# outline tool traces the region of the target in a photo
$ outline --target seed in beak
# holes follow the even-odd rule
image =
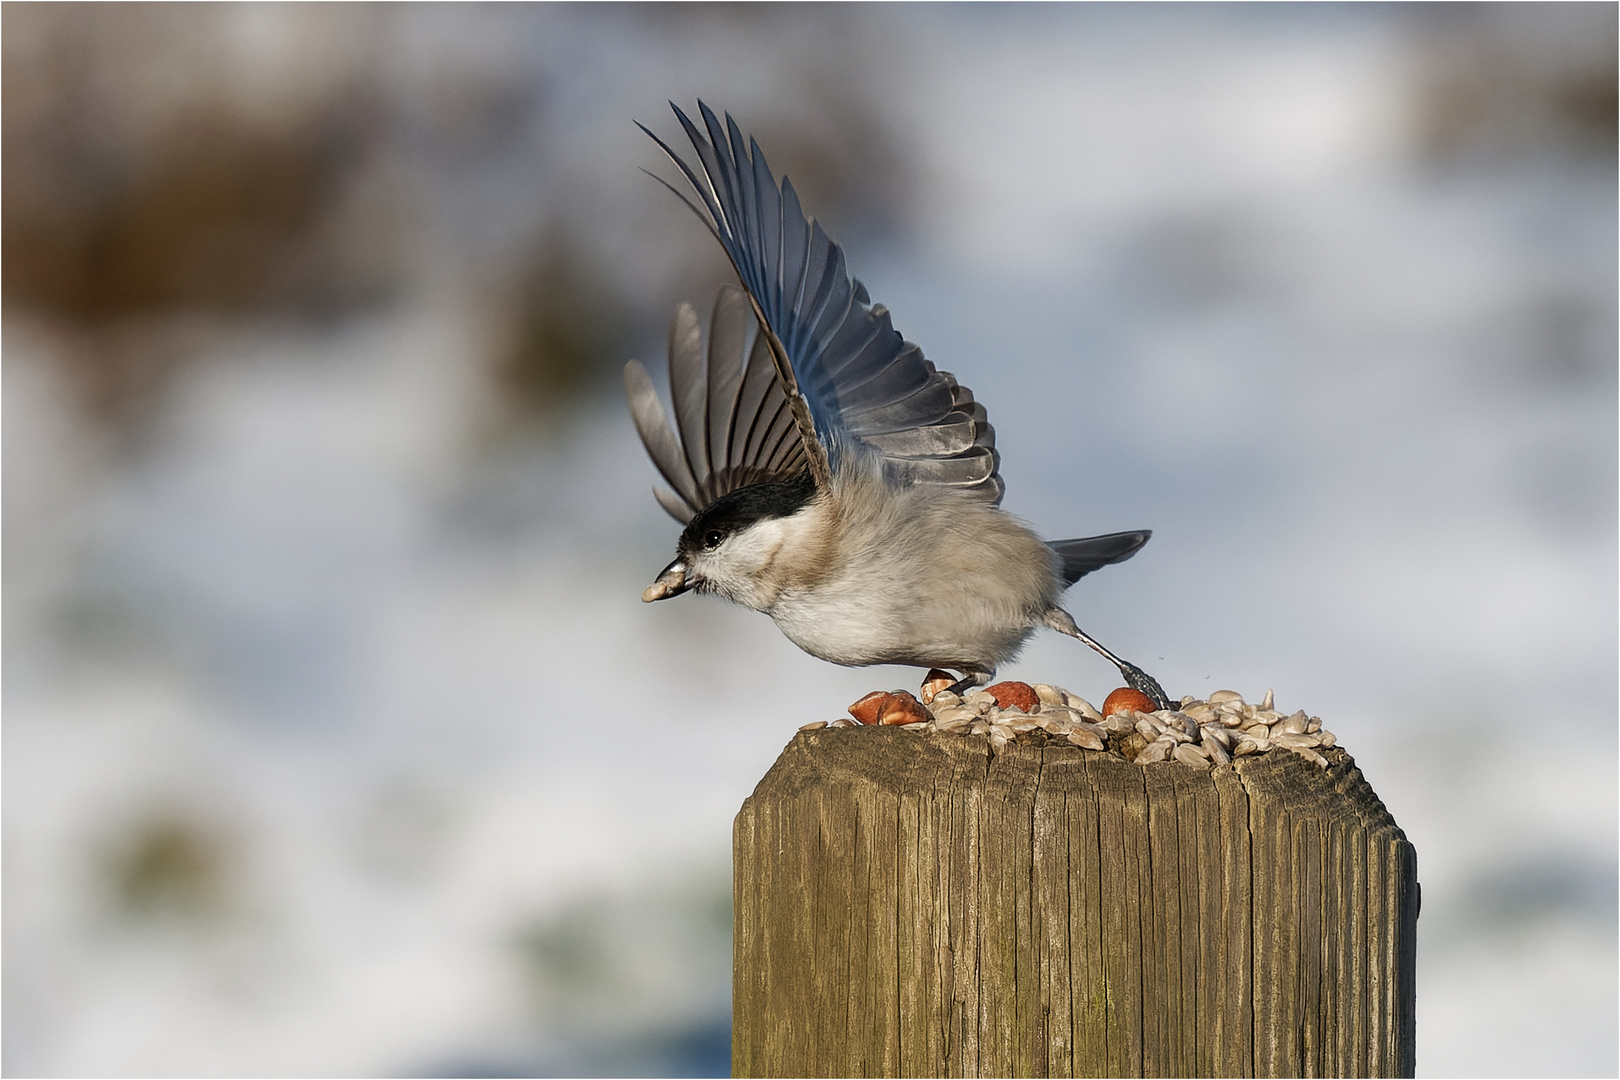
[[[664,599],[678,594],[686,590],[686,569],[678,564],[673,564],[663,572],[659,579],[645,589],[642,595],[642,601],[648,603]]]

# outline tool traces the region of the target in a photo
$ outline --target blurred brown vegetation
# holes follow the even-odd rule
[[[155,133],[147,152],[132,160],[109,160],[84,138],[88,131],[51,109],[12,125],[8,109],[5,190],[4,249],[6,298],[58,318],[94,326],[138,316],[196,310],[238,312],[291,304],[327,305],[351,300],[359,285],[315,234],[323,216],[333,212],[334,193],[364,143],[365,126],[339,114],[301,119],[280,128],[245,123],[202,106]]]
[[[682,252],[655,292],[634,285],[599,237],[613,208],[590,203],[547,116],[534,123],[563,77],[538,56],[531,67],[432,64],[406,94],[390,64],[391,34],[410,19],[440,16],[393,7],[116,5],[7,5],[3,10],[3,174],[0,178],[0,292],[8,319],[45,338],[93,419],[128,426],[151,412],[178,373],[205,355],[221,331],[253,319],[331,320],[384,305],[404,293],[423,256],[411,248],[422,207],[408,205],[422,170],[450,158],[477,175],[481,162],[551,160],[521,220],[514,216],[506,251],[486,258],[472,287],[491,335],[481,364],[509,413],[523,423],[606,384],[638,343],[657,339],[674,299],[703,300],[730,272],[670,197],[671,231],[654,239]],[[806,50],[781,49],[776,93],[713,102],[765,137],[774,169],[791,174],[809,209],[846,242],[904,227],[916,179],[904,165],[913,156],[870,96],[879,90],[863,75],[878,35],[851,35],[843,12],[792,6],[657,6],[469,12],[477,20],[539,23],[557,35],[653,34],[674,51],[720,48],[726,40],[805,41]],[[1433,162],[1560,153],[1612,159],[1616,150],[1616,8],[1593,4],[1549,18],[1543,6],[1455,6],[1419,9],[1412,112],[1420,153]],[[674,126],[655,98],[639,118],[670,137]],[[651,150],[633,165],[660,166]],[[807,46],[842,40],[842,51]]]
[[[86,406],[101,419],[129,419],[151,404],[175,372],[198,354],[211,320],[284,313],[334,315],[385,296],[400,274],[399,234],[388,207],[353,190],[380,147],[379,107],[357,72],[324,94],[254,96],[216,47],[225,27],[219,11],[201,7],[9,5],[3,11],[3,217],[0,221],[1,289],[8,318],[21,314],[51,338]]]
[[[190,925],[208,922],[226,913],[230,905],[233,870],[230,841],[217,822],[197,815],[164,810],[152,812],[130,823],[107,850],[104,863],[112,915],[122,919],[155,920]]]
[[[604,366],[604,358],[629,354],[629,300],[617,293],[578,242],[561,233],[552,233],[531,246],[499,297],[500,329],[494,351],[494,373],[501,396],[517,414],[541,412],[584,391]]]
[[[587,188],[545,108],[559,77],[555,51],[515,65],[401,60],[402,42],[445,19],[441,10],[366,5],[7,5],[3,11],[3,215],[0,219],[1,292],[9,322],[44,340],[94,421],[129,430],[152,413],[179,372],[206,356],[224,332],[267,320],[330,320],[373,309],[405,294],[429,254],[417,249],[426,198],[471,203],[439,215],[452,226],[429,242],[474,249],[464,289],[489,331],[487,356],[455,359],[481,365],[507,412],[522,424],[610,382],[638,340],[658,340],[672,295],[638,295],[603,247],[604,217],[624,216]],[[747,101],[718,101],[767,137],[776,170],[789,170],[813,211],[848,228],[881,230],[902,219],[905,155],[848,72],[860,50],[778,71],[782,93]],[[720,5],[678,9],[658,7],[468,9],[475,41],[536,32],[606,41],[617,33],[655,34],[675,48],[713,49],[716,35],[825,41],[848,19],[836,12]],[[711,250],[669,287],[696,302],[729,274]],[[669,216],[686,229],[672,234],[690,257],[709,242],[670,197]],[[495,251],[453,231],[480,214],[497,216]],[[521,203],[488,182],[503,170],[535,179]],[[655,96],[642,119],[672,137],[672,122]],[[659,166],[650,144],[644,158],[622,164]]]
[[[1525,157],[1549,153],[1612,160],[1616,153],[1620,95],[1617,91],[1617,39],[1620,35],[1620,9],[1612,4],[1551,4],[1435,5],[1412,9],[1420,27],[1415,118],[1421,152],[1432,162],[1495,157]]]

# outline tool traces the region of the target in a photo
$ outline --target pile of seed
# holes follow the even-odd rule
[[[1204,700],[1183,696],[1177,708],[1149,712],[1117,711],[1105,716],[1080,696],[1049,684],[1032,684],[1035,700],[1023,708],[998,703],[997,696],[985,690],[972,690],[962,696],[941,689],[926,704],[904,695],[913,714],[928,718],[895,726],[917,731],[986,736],[996,752],[1013,742],[1043,743],[1061,740],[1088,749],[1109,752],[1140,765],[1172,760],[1201,769],[1282,747],[1326,769],[1328,762],[1319,751],[1336,745],[1336,736],[1323,728],[1320,719],[1299,711],[1286,715],[1277,710],[1270,690],[1258,705],[1247,703],[1237,691],[1217,690]],[[844,718],[830,722],[833,727],[861,726],[856,719]],[[829,726],[828,722],[815,722],[800,729],[813,730]]]

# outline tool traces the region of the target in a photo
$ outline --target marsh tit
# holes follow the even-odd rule
[[[672,427],[645,368],[633,359],[624,371],[632,415],[647,452],[672,490],[654,489],[660,504],[684,526],[672,561],[642,595],[647,603],[692,591],[717,595],[770,616],[787,637],[809,654],[840,665],[896,664],[956,671],[956,692],[987,683],[1041,625],[1079,639],[1118,666],[1126,681],[1163,708],[1171,704],[1155,680],[1081,631],[1059,603],[1062,592],[1089,571],[1130,558],[1149,538],[1147,529],[1048,543],[999,507],[1004,488],[987,411],[948,373],[936,370],[846,272],[842,248],[804,214],[790,180],[777,183],[758,145],[699,101],[702,129],[671,103],[696,153],[695,168],[643,125],[692,186],[696,202],[660,179],[696,213],[724,248],[741,282],[716,296],[706,336],[692,307],[680,305],[668,334],[669,381],[676,424]]]

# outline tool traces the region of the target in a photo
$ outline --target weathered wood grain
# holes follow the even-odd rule
[[[799,733],[744,805],[735,823],[734,1075],[872,1076],[1251,1076],[1412,1075],[1414,1068],[1414,970],[1418,892],[1415,853],[1347,754],[1331,749],[1327,771],[1280,750],[1205,772],[1174,763],[1144,767],[1066,745],[1012,746],[994,755],[985,739],[852,727]]]

